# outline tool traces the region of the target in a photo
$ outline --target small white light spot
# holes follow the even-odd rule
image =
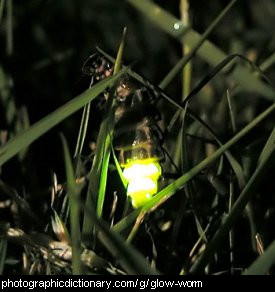
[[[177,22],[175,23],[174,24],[174,29],[177,30],[179,29],[181,25],[179,25],[181,24]]]

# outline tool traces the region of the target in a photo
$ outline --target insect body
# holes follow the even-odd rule
[[[158,180],[161,174],[161,167],[159,162],[163,157],[162,146],[162,132],[157,124],[161,119],[160,115],[153,103],[154,99],[154,95],[151,90],[135,80],[128,75],[124,75],[119,81],[115,89],[116,106],[115,111],[115,125],[113,141],[115,149],[119,151],[119,160],[120,164],[123,169],[123,176],[128,180],[127,194],[131,199],[133,207],[140,207],[150,200],[157,191]],[[83,72],[92,77],[92,83],[99,81],[111,75],[113,70],[113,64],[100,54],[93,54],[86,62],[83,67]]]

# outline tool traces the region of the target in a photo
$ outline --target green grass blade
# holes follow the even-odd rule
[[[189,59],[189,62],[185,64],[187,65],[185,67],[184,65],[180,68],[183,68],[182,73],[182,96],[181,101],[183,101],[185,96],[189,94],[191,87],[192,66],[191,59]],[[189,0],[180,0],[180,8],[181,22],[182,20],[184,26],[189,26],[190,21],[189,12]],[[190,53],[190,49],[188,45],[182,44],[182,50],[183,58],[189,54]]]
[[[76,184],[75,180],[75,176],[73,171],[73,167],[70,155],[68,146],[64,136],[61,136],[63,146],[65,166],[67,182],[68,194],[69,199],[70,215],[71,240],[72,246],[72,267],[73,275],[82,275],[81,254],[81,243],[80,222],[80,207],[78,203],[78,197],[80,193],[79,188]]]
[[[0,26],[2,22],[3,13],[5,4],[5,0],[1,0],[0,5]]]
[[[4,269],[6,256],[7,250],[7,239],[5,238],[1,238],[0,241],[0,275],[3,275],[3,271]]]
[[[122,61],[124,49],[125,47],[127,28],[125,27],[123,31],[121,42],[118,50],[114,66],[114,74],[117,74],[121,68],[122,66]]]
[[[186,144],[185,125],[188,102],[185,105],[185,109],[182,113],[181,111],[180,124],[180,129],[176,139],[176,145],[178,145],[178,147],[176,147],[173,159],[174,162],[180,170],[182,174],[185,165],[187,165],[187,161],[184,160],[187,158],[187,154],[186,152],[187,150],[185,146],[184,148],[184,144]]]
[[[274,52],[263,62],[262,63],[260,66],[260,68],[263,72],[269,69],[275,62],[275,52]]]
[[[153,1],[143,0],[136,1],[134,0],[126,0],[156,25],[173,37],[186,44],[192,49],[201,40],[201,35],[191,28],[184,27],[181,21],[157,5]],[[235,80],[239,84],[247,91],[257,93],[269,100],[275,100],[275,95],[273,89],[260,80],[246,67],[239,64],[228,77],[229,78]],[[209,41],[207,39],[197,52],[200,57],[211,65],[214,66],[226,58],[227,55],[220,49]]]
[[[96,209],[98,217],[100,217],[102,216],[104,200],[105,200],[105,194],[107,183],[108,170],[109,166],[110,153],[110,149],[111,141],[110,132],[106,134],[105,142],[103,156],[102,165],[101,174],[99,178],[100,182],[99,183],[99,189],[98,194],[97,205]]]
[[[264,253],[257,258],[243,274],[244,275],[264,275],[268,273],[270,269],[275,263],[275,241],[273,241],[268,247]]]
[[[275,128],[274,128],[270,136],[261,153],[258,160],[258,164],[264,163],[262,162],[266,160],[274,150],[275,146]],[[271,160],[270,162],[272,162]]]
[[[110,102],[109,100],[110,108],[107,103],[107,113],[106,126],[107,132],[103,134],[105,137],[103,157],[102,164],[102,168],[100,178],[99,186],[99,190],[97,204],[97,214],[100,219],[103,211],[103,206],[105,198],[105,194],[107,182],[107,178],[109,163],[112,137],[114,129],[115,119],[114,115],[115,115],[114,111],[115,101],[111,99],[113,99],[113,90],[111,90],[109,96]],[[125,41],[127,29],[124,27],[122,38],[117,54],[116,60],[114,66],[114,74],[117,74],[122,66],[122,61],[123,53],[125,45]]]
[[[13,0],[7,0],[7,6],[6,4],[7,14],[7,18],[6,35],[6,49],[7,55],[11,56],[13,52]]]
[[[122,172],[122,170],[119,163],[117,158],[115,154],[115,152],[113,146],[112,147],[112,155],[115,163],[116,169],[118,173],[122,183],[125,189],[126,189],[127,185],[127,181],[123,175]]]
[[[275,103],[267,109],[247,125],[232,138],[226,143],[218,149],[210,156],[206,158],[191,169],[186,173],[172,183],[170,184],[153,197],[141,210],[145,211],[149,210],[159,203],[162,199],[167,199],[171,196],[177,191],[183,188],[185,184],[189,181],[196,175],[199,173],[206,167],[219,157],[232,146],[237,142],[250,131],[261,122],[275,110]],[[115,225],[114,228],[115,230],[120,232],[136,219],[138,212],[134,215],[129,215]]]
[[[105,188],[101,188],[101,193],[99,196],[99,189],[100,179],[102,176],[102,165],[106,169],[108,161],[106,161],[106,157],[105,152],[107,148],[106,145],[106,139],[108,135],[109,131],[109,127],[110,125],[108,121],[108,115],[105,113],[103,121],[101,124],[97,140],[97,144],[94,158],[91,170],[89,177],[89,182],[87,195],[86,200],[86,207],[90,209],[95,210],[97,214],[102,212],[97,208],[102,208],[102,203],[104,199],[102,197],[104,189]],[[82,232],[87,235],[92,233],[94,223],[90,219],[89,215],[85,212],[83,223]],[[104,155],[105,157],[105,163],[103,163]],[[102,180],[106,180],[106,177],[103,177]],[[107,112],[111,111],[109,109]],[[109,99],[108,102],[110,104]]]
[[[116,75],[100,82],[88,90],[73,99],[50,114],[34,124],[27,130],[19,134],[8,142],[2,147],[0,149],[0,166],[2,165],[19,152],[24,149],[37,139],[66,118],[78,110],[82,107],[87,103],[97,97],[108,86],[116,80],[123,74],[126,72],[127,68],[125,68]]]
[[[140,213],[141,212],[140,209],[136,209],[133,211],[121,220],[115,224],[112,228],[115,232],[120,232],[126,229],[130,226],[132,225],[132,224],[136,219]]]
[[[232,99],[229,91],[227,89],[227,94],[226,92],[228,105],[230,119],[231,123],[232,131],[234,133],[237,131],[235,115],[234,109],[233,111]]]
[[[228,234],[233,225],[242,213],[244,209],[248,202],[255,193],[260,182],[264,174],[267,170],[269,166],[269,161],[275,150],[274,141],[275,130],[274,128],[266,144],[270,144],[272,146],[267,148],[270,149],[263,158],[258,165],[255,171],[246,185],[242,191],[239,197],[234,204],[230,213],[225,220],[210,242],[202,256],[199,259],[192,267],[190,271],[193,273],[201,273],[206,265],[210,261],[217,249],[219,245]],[[273,109],[275,108],[275,105],[272,105]],[[255,120],[250,123],[251,125]],[[272,136],[273,140],[270,138]]]
[[[82,115],[81,122],[78,135],[77,142],[74,154],[75,162],[75,175],[77,179],[81,174],[80,175],[81,163],[81,155],[83,147],[87,132],[89,118],[90,116],[90,101],[89,103],[85,105],[83,111]]]
[[[82,151],[86,135],[87,131],[88,122],[90,113],[90,101],[86,106],[85,104],[83,111],[80,126],[79,132],[77,140],[76,148],[75,150],[74,157],[79,157]]]

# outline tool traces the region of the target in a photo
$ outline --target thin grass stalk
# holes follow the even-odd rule
[[[80,193],[75,181],[75,175],[73,169],[72,161],[71,160],[68,146],[64,136],[62,134],[61,137],[63,146],[65,166],[67,181],[68,195],[69,199],[70,217],[70,223],[71,233],[70,233],[72,248],[72,269],[73,275],[82,275],[81,250],[81,243],[80,220],[80,207],[78,203],[79,200],[78,197]]]
[[[5,267],[5,263],[7,252],[7,239],[4,237],[0,239],[0,275],[3,275],[4,267]]]
[[[6,37],[6,52],[8,56],[11,56],[13,53],[13,0],[7,0],[7,7],[6,5],[7,13],[7,20]]]
[[[87,132],[88,124],[90,113],[90,101],[88,104],[84,106],[84,107],[82,115],[81,122],[78,135],[77,142],[74,154],[76,172],[75,170],[75,173],[77,179],[80,175],[80,159],[86,136]]]
[[[114,128],[115,122],[115,101],[114,96],[115,94],[114,89],[110,91],[109,100],[110,98],[110,107],[107,111],[107,118],[106,123],[108,128],[107,131],[107,135],[105,140],[104,147],[102,167],[99,185],[99,192],[97,204],[97,214],[100,219],[103,211],[103,206],[105,198],[105,194],[107,182],[107,176],[111,149],[111,145]],[[122,66],[122,61],[125,44],[127,28],[126,30],[126,26],[123,31],[122,37],[117,54],[116,60],[114,66],[114,73],[112,74],[117,74],[120,70]]]
[[[183,64],[182,81],[182,102],[184,101],[184,97],[188,95],[190,91],[191,85],[192,65],[191,60],[190,58],[189,61],[186,65],[185,67]],[[181,20],[184,26],[188,26],[190,25],[189,14],[189,4],[188,0],[180,0],[180,8]],[[186,44],[182,44],[182,49],[183,57],[184,57],[190,53],[190,47]]]
[[[0,26],[2,22],[3,15],[5,4],[5,0],[1,0],[0,5]]]
[[[268,70],[275,62],[275,52],[273,52],[265,61],[264,60],[260,66],[259,66],[262,71],[264,72]]]

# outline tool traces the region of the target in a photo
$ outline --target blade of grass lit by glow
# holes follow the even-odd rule
[[[127,181],[124,176],[122,172],[122,170],[119,163],[117,158],[115,154],[115,152],[113,146],[112,147],[112,155],[115,163],[116,169],[118,173],[122,183],[125,189],[126,189],[127,185]]]
[[[86,206],[92,209],[95,208],[98,216],[101,217],[102,213],[106,187],[107,181],[107,175],[110,155],[112,135],[114,127],[114,91],[113,86],[110,90],[106,106],[106,111],[98,134],[96,150],[95,155],[90,174],[88,190],[86,200]],[[114,68],[114,74],[117,74],[117,72],[121,67],[122,56],[125,43],[126,29],[124,29],[121,43],[118,50],[117,57]],[[85,212],[83,223],[83,233],[87,234],[91,234],[93,229],[93,223]]]
[[[110,108],[107,107],[107,117],[106,122],[108,129],[107,133],[106,133],[104,149],[102,163],[102,168],[100,178],[99,186],[99,190],[97,204],[97,214],[100,218],[102,214],[106,188],[107,182],[107,176],[109,164],[112,137],[115,123],[114,111],[115,111],[114,107],[115,103],[114,96],[114,90],[111,90],[109,97],[110,101]],[[125,44],[127,28],[126,30],[126,26],[123,31],[122,39],[118,50],[116,60],[114,66],[114,74],[118,73],[122,66],[122,60]]]
[[[102,81],[95,85],[90,89],[81,94],[70,101],[31,126],[30,128],[24,131],[17,135],[0,148],[0,166],[2,165],[19,152],[29,146],[33,142],[52,128],[58,124],[85,105],[88,102],[92,100],[98,96],[102,92],[111,84],[116,81],[119,77],[127,71],[126,67],[117,74],[107,79]]]
[[[162,200],[167,199],[184,187],[185,184],[198,174],[205,168],[209,165],[219,157],[227,150],[235,144],[244,136],[256,126],[271,114],[275,109],[275,104],[273,104],[263,112],[247,125],[225,144],[216,150],[213,154],[206,158],[196,165],[186,173],[172,183],[170,184],[153,197],[142,209],[144,211],[148,211],[155,206],[161,202]],[[124,218],[113,227],[114,230],[119,232],[123,230],[129,226],[136,218],[136,215],[130,214]]]

